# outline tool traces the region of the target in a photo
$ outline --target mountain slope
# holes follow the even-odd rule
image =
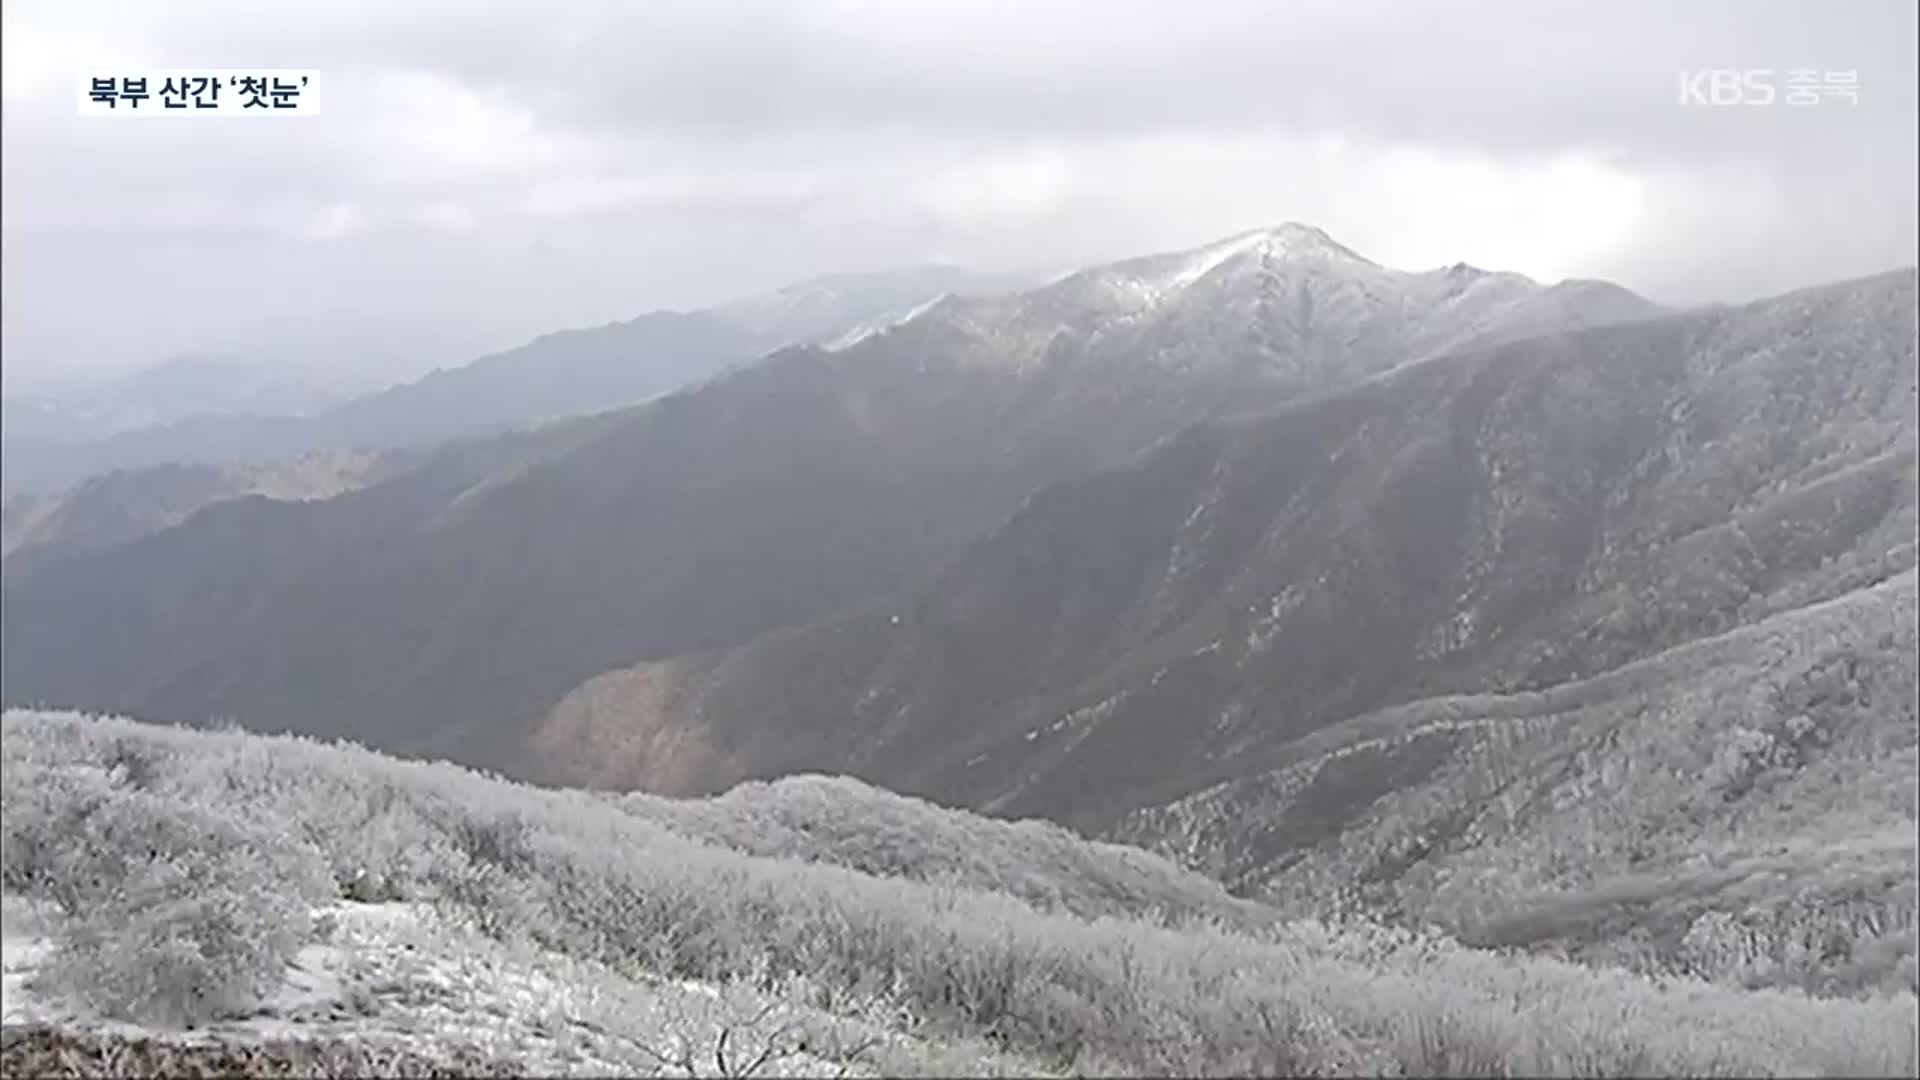
[[[1051,818],[1159,850],[1297,914],[1343,912],[1649,970],[1690,970],[1840,994],[1917,985],[1915,744],[1915,277],[1910,270],[1731,309],[1535,338],[1413,365],[1258,419],[1196,425],[1130,466],[1043,489],[1006,525],[923,583],[840,617],[768,635],[744,646],[606,672],[572,692],[526,742],[548,779],[696,794],[787,772],[842,772],[949,804]]]
[[[258,414],[308,415],[340,402],[361,389],[361,378],[348,374],[328,375],[308,370],[289,371],[270,362],[231,355],[185,355],[171,358],[149,368],[113,378],[38,389],[24,394],[7,396],[0,404],[0,424],[9,439],[35,439],[69,443],[201,415]]]
[[[43,560],[115,546],[172,526],[206,505],[254,494],[280,499],[323,498],[372,484],[411,465],[412,454],[313,453],[292,461],[249,465],[170,465],[100,475],[56,496],[17,495],[5,501],[0,532],[0,550],[9,574],[24,573],[26,568]]]
[[[633,662],[732,645],[774,628],[802,623],[902,586],[954,556],[1048,483],[1119,463],[1194,420],[1273,405],[1540,314],[1542,303],[1577,323],[1586,310],[1524,279],[1501,279],[1497,304],[1440,285],[1441,276],[1384,270],[1301,226],[1285,226],[1206,248],[1091,270],[1015,297],[948,298],[836,348],[795,348],[631,412],[596,418],[603,428],[571,449],[446,505],[437,483],[394,482],[325,504],[203,514],[164,534],[6,585],[3,690],[8,701],[49,701],[194,723],[218,715],[519,769],[529,763],[521,735],[584,679]]]
[[[771,292],[748,296],[719,305],[714,314],[765,342],[764,352],[785,344],[825,344],[876,319],[897,316],[947,295],[976,296],[1016,291],[1030,285],[1027,274],[985,274],[940,263],[889,271],[830,274],[804,280]]]
[[[287,616],[270,608],[275,586],[300,569],[324,578],[389,538],[415,534],[510,477],[575,449],[606,431],[605,419],[590,418],[541,430],[443,446],[425,454],[416,465],[387,480],[322,501],[283,501],[256,494],[213,503],[172,528],[120,545],[26,567],[5,577],[3,619],[26,612],[11,605],[49,582],[96,582],[69,596],[60,621],[7,622],[5,633],[32,626],[58,633],[88,627],[89,642],[66,645],[120,666],[115,674],[127,678],[115,694],[146,692],[152,678],[178,673],[224,645],[223,632],[248,632],[249,621]],[[44,670],[16,653],[7,655],[0,673],[9,681],[22,672]]]
[[[693,792],[795,771],[841,771],[948,802],[1101,826],[1123,813],[1255,771],[1299,739],[1350,716],[1439,694],[1527,691],[1597,674],[1703,636],[1885,579],[1914,566],[1913,273],[1900,272],[1737,308],[1535,338],[1418,365],[1248,421],[1194,426],[1130,467],[1049,487],[929,582],[847,615],[726,650],[607,673],[570,695],[527,744],[557,778]]]
[[[308,413],[281,414],[266,406],[279,399],[258,394],[221,409],[215,389],[174,388],[178,400],[148,424],[121,423],[88,440],[45,433],[45,422],[16,426],[8,413],[6,492],[47,492],[104,472],[161,464],[258,462],[296,457],[313,451],[415,447],[634,404],[703,379],[786,345],[831,337],[888,312],[904,310],[946,293],[998,289],[1007,280],[944,266],[809,280],[765,297],[749,297],[708,311],[652,313],[600,327],[547,334],[524,345]],[[132,397],[152,380],[119,388],[121,398]],[[224,382],[246,384],[244,366]]]
[[[946,1076],[1913,1075],[1914,995],[1835,1000],[1725,986],[1667,971],[1658,979],[1472,950],[1433,936],[1304,921],[1210,919],[1219,891],[1152,856],[904,802],[845,781],[775,786],[686,817],[722,821],[749,807],[782,819],[784,858],[717,848],[581,792],[530,789],[439,763],[400,762],[361,749],[231,732],[188,732],[101,718],[10,711],[0,718],[0,865],[7,1067],[45,1068],[52,1051],[118,1053],[119,1065],[394,1075],[430,1062],[453,1074]],[[875,809],[929,829],[882,829],[889,857],[876,873],[840,866],[842,821]],[[1101,901],[1112,913],[1093,919],[1019,896],[1035,882]],[[984,875],[941,846],[955,835],[989,845]],[[20,1019],[58,1025],[16,1041]]]
[[[8,487],[14,491],[48,491],[104,472],[162,464],[222,464],[282,460],[318,450],[380,449],[429,445],[456,437],[484,435],[556,416],[607,410],[660,394],[753,356],[758,341],[708,314],[660,313],[597,329],[559,333],[413,382],[354,399],[311,416],[229,415],[193,416],[78,444],[19,441],[7,450]]]
[[[759,856],[842,866],[864,873],[1005,893],[1042,909],[1070,912],[1081,917],[1206,918],[1225,926],[1264,927],[1274,922],[1274,910],[1230,896],[1216,881],[1130,846],[1089,841],[1053,824],[1034,820],[1011,822],[945,809],[841,777],[809,775],[741,785],[711,799],[669,799],[636,792],[616,797],[616,805],[628,813],[699,842]]]
[[[1916,622],[1915,573],[1909,569],[1886,581],[1668,651],[1609,673],[1533,692],[1430,699],[1341,722],[1293,744],[1284,764],[1127,817],[1114,832],[1210,870],[1240,891],[1297,911],[1342,911],[1447,928],[1481,944],[1543,948],[1597,962],[1710,970],[1751,983],[1797,985],[1828,994],[1915,986],[1920,853],[1916,852]]]

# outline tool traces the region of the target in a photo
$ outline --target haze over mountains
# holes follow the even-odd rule
[[[120,377],[67,387],[40,388],[25,394],[8,396],[4,402],[4,427],[10,439],[73,442],[108,436],[142,427],[165,424],[198,414],[252,413],[306,415],[364,390],[350,373],[329,377],[312,370],[285,371],[235,355],[205,354],[174,357],[150,368]]]
[[[948,298],[841,348],[798,347],[623,416],[572,452],[443,506],[389,485],[312,507],[228,504],[172,532],[20,585],[9,606],[9,695],[89,695],[155,719],[247,714],[260,724],[322,727],[350,714],[377,742],[465,750],[514,736],[582,680],[625,663],[741,642],[759,632],[816,617],[935,568],[1049,482],[1118,463],[1195,420],[1259,407],[1553,314],[1571,323],[1614,317],[1629,299],[1606,287],[1549,287],[1465,268],[1414,275],[1379,268],[1306,226],[1284,226],[1187,252],[1093,269],[1009,298]],[[66,633],[31,611],[71,576],[109,588],[129,653],[52,644]],[[199,654],[154,670],[143,617],[202,628],[192,636],[162,635]],[[472,482],[436,484],[431,467],[406,477],[402,486],[450,501]],[[83,686],[36,658],[40,634],[69,670],[86,669]],[[154,596],[186,587],[184,611]],[[291,690],[319,680],[333,691]]]
[[[217,717],[458,760],[548,782],[697,794],[797,772],[837,772],[944,803],[1052,820],[1151,846],[1287,908],[1332,902],[1373,916],[1619,959],[1644,935],[1683,936],[1704,910],[1767,910],[1780,926],[1805,917],[1809,880],[1845,892],[1874,944],[1835,985],[1898,984],[1913,955],[1912,819],[1916,428],[1915,273],[1909,269],[1715,310],[1669,312],[1606,282],[1543,283],[1464,265],[1414,273],[1380,266],[1312,227],[1290,224],[1082,271],[1027,290],[959,295],[940,281],[906,282],[870,311],[806,293],[562,335],[318,415],[306,431],[463,436],[325,501],[231,498],[134,536],[8,568],[0,624],[5,698],[196,725]],[[1618,896],[1670,904],[1664,929],[1612,922]],[[490,438],[484,432],[572,411],[598,415]],[[580,402],[645,399],[642,384],[674,392],[616,412]],[[756,345],[783,334],[796,343],[748,364]]]
[[[708,310],[655,312],[601,327],[558,332],[454,368],[435,370],[418,380],[370,393],[321,392],[305,375],[278,375],[266,364],[187,357],[126,378],[63,396],[28,396],[6,403],[5,492],[49,494],[91,475],[161,464],[224,464],[298,457],[314,451],[373,450],[425,445],[636,403],[747,361],[781,345],[841,335],[869,320],[945,294],[1013,286],[1017,276],[976,274],[953,267],[929,266],[898,271],[826,276]]]

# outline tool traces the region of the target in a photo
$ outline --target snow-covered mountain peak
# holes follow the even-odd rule
[[[1323,257],[1375,265],[1372,261],[1337,241],[1320,228],[1296,222],[1287,222],[1235,238],[1243,241],[1248,237],[1260,237],[1258,247],[1266,253],[1302,258],[1309,257]]]
[[[1108,317],[1128,319],[1148,315],[1177,303],[1198,283],[1234,274],[1237,268],[1295,268],[1320,279],[1372,278],[1386,270],[1334,240],[1319,228],[1289,221],[1283,224],[1241,233],[1194,248],[1137,257],[1084,269],[1051,282],[1042,292],[1056,302],[1103,311]]]
[[[1152,260],[1159,271],[1157,283],[1163,291],[1177,291],[1200,280],[1220,267],[1237,259],[1254,258],[1295,262],[1336,262],[1373,268],[1375,264],[1335,241],[1321,229],[1289,221],[1277,226],[1245,232],[1195,249]]]
[[[969,362],[1017,372],[1057,370],[1059,363],[1088,363],[1096,371],[1108,355],[1128,365],[1190,370],[1217,364],[1265,366],[1296,382],[1337,381],[1445,350],[1531,332],[1630,316],[1645,303],[1622,290],[1620,303],[1549,296],[1541,284],[1522,274],[1487,270],[1462,262],[1425,271],[1394,270],[1360,255],[1312,225],[1290,222],[1228,236],[1208,244],[1088,267],[1027,291],[990,296],[950,296],[833,341],[836,351],[867,344],[896,326],[936,325],[969,339]]]

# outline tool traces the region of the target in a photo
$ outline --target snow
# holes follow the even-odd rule
[[[1236,237],[1208,248],[1201,249],[1190,256],[1185,263],[1164,279],[1164,288],[1170,291],[1182,289],[1197,281],[1233,257],[1257,250],[1269,243],[1269,236],[1261,231]]]
[[[0,987],[0,1022],[11,1024],[31,1021],[40,1017],[45,1010],[31,999],[24,986],[26,978],[46,957],[52,947],[45,938],[9,937],[0,940]]]
[[[944,292],[907,310],[861,324],[820,346],[824,351],[833,352],[843,351],[855,345],[921,318],[957,296],[951,292]]]
[[[1290,223],[1276,227],[1248,232],[1187,251],[1132,259],[1083,274],[1103,291],[1103,299],[1135,314],[1175,302],[1196,284],[1238,259],[1257,257],[1276,258],[1297,264],[1345,263],[1358,273],[1379,268],[1336,242],[1316,228]]]
[[[1188,255],[1184,263],[1164,280],[1163,287],[1168,292],[1184,289],[1235,257],[1254,254],[1296,259],[1331,258],[1368,266],[1373,265],[1337,243],[1319,229],[1295,223],[1288,223],[1277,227],[1244,233],[1196,250]]]
[[[1416,272],[1385,267],[1350,250],[1315,227],[1288,223],[1232,236],[1202,246],[1087,267],[1029,291],[987,295],[950,294],[852,330],[825,346],[836,353],[873,344],[906,324],[936,325],[962,334],[954,360],[1023,379],[1071,365],[1084,375],[1110,379],[1144,367],[1185,374],[1228,363],[1286,395],[1305,386],[1364,381],[1407,365],[1529,334],[1632,317],[1643,302],[1623,290],[1595,297],[1549,289],[1522,275],[1458,265]],[[879,362],[900,362],[882,346],[870,354]]]
[[[11,1024],[32,1021],[44,1011],[32,998],[24,985],[28,977],[45,959],[51,948],[51,932],[57,924],[57,916],[52,906],[9,896],[0,899],[0,1022]]]
[[[645,1074],[660,1070],[659,1054],[676,1055],[686,1047],[707,1048],[695,1057],[706,1068],[722,1026],[735,1027],[730,1045],[750,1052],[799,1030],[850,1024],[753,992],[690,981],[634,979],[597,965],[524,946],[505,945],[441,918],[430,906],[404,903],[368,904],[342,901],[317,913],[333,923],[329,936],[300,950],[280,989],[257,1015],[210,1024],[190,1036],[243,1042],[326,1037],[397,1046],[428,1056],[472,1051],[516,1062],[534,1075]],[[189,1035],[83,1017],[34,993],[27,981],[49,954],[57,919],[9,896],[1,952],[4,1023],[53,1023],[167,1038]],[[778,1075],[840,1075],[843,1063],[794,1050],[777,1055]],[[774,1018],[755,1027],[744,1022],[768,1012]]]

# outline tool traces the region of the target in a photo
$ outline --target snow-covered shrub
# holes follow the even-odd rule
[[[1106,1074],[1403,1074],[1441,1067],[1534,1075],[1810,1072],[1897,1076],[1914,1067],[1912,994],[1846,1002],[1736,989],[1473,950],[1427,935],[1278,921],[1259,929],[1223,920],[1077,916],[1054,884],[1086,881],[1064,835],[1041,836],[1033,878],[1006,891],[934,883],[902,820],[869,852],[851,820],[834,823],[834,842],[795,853],[836,853],[821,861],[771,857],[702,843],[600,797],[516,785],[447,765],[396,761],[353,747],[324,747],[306,740],[170,731],[119,721],[9,713],[3,722],[7,837],[72,830],[92,850],[106,834],[93,802],[151,807],[230,823],[240,833],[268,832],[293,850],[310,840],[320,892],[336,891],[369,858],[388,885],[490,930],[632,979],[679,978],[765,990],[804,983],[812,1000],[890,1014],[933,1040],[982,1040],[1048,1067]],[[129,859],[117,871],[129,891],[154,898],[125,903],[120,924],[99,923],[97,979],[142,979],[107,951],[111,934],[185,973],[206,951],[168,954],[159,924],[210,927],[199,940],[222,943],[247,925],[263,950],[231,952],[192,979],[239,988],[216,1007],[189,996],[182,1009],[233,1008],[288,940],[273,909],[217,901],[224,891],[291,901],[303,871],[254,854],[227,868],[193,863],[224,847],[211,843],[178,863],[199,868],[185,877]],[[945,859],[966,881],[1023,881],[1018,834],[962,821],[953,829],[999,846],[973,867],[964,853]],[[115,782],[106,760],[116,740],[130,737],[168,747],[137,792]],[[83,881],[42,845],[37,855],[8,858],[8,874],[38,882]],[[385,819],[400,842],[366,843],[365,823]],[[833,864],[843,857],[901,869],[893,878]],[[790,839],[804,832],[805,811],[782,825]],[[26,807],[41,825],[16,826],[13,807]],[[1096,876],[1128,889],[1125,867]]]
[[[50,765],[32,761],[10,761],[5,768],[5,783],[0,785],[0,888],[9,893],[57,902],[69,915],[77,912],[79,897],[71,892],[79,884],[72,880],[70,865],[74,853],[72,838],[82,821],[110,797],[112,785],[105,772],[95,767]]]
[[[262,829],[251,829],[202,810],[137,791],[115,791],[73,824],[67,856],[57,861],[50,885],[71,914],[45,966],[36,975],[42,988],[76,1000],[108,1017],[176,1025],[194,1024],[248,1009],[281,984],[287,964],[309,935],[311,911],[330,891],[318,854]]]
[[[641,794],[620,795],[614,802],[627,812],[689,838],[759,856],[836,865],[871,874],[1013,895],[1039,909],[1065,911],[1082,916],[1123,915],[1157,921],[1185,913],[1247,914],[1254,906],[1231,897],[1219,883],[1138,848],[1090,841],[1057,824],[1039,820],[1011,821],[951,812],[926,801],[885,791],[847,777],[800,775],[769,782],[748,782],[709,800],[676,800]]]
[[[70,924],[36,979],[38,988],[70,998],[105,1017],[172,1026],[188,1026],[245,1012],[261,1003],[284,979],[286,967],[307,937],[307,908],[257,884],[213,883],[175,863],[156,863],[139,871],[121,895]]]

